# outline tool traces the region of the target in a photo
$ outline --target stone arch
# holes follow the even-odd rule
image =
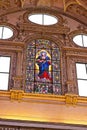
[[[49,36],[50,35],[38,34],[33,34],[35,35],[31,34],[33,35],[28,36],[24,39],[25,47],[26,49],[27,44],[31,41],[35,40],[36,39],[45,39],[53,42],[58,45],[59,49],[61,50],[64,46],[64,44],[61,40],[61,39],[51,35]]]

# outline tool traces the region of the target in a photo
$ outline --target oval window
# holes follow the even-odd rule
[[[13,30],[10,28],[6,26],[0,26],[0,39],[8,39],[12,37],[13,35]]]
[[[58,18],[57,18],[54,16],[53,16],[46,14],[33,14],[28,16],[28,20],[29,20],[34,23],[42,25],[52,25],[57,23],[58,22]]]
[[[85,47],[87,47],[87,35],[81,34],[77,35],[73,38],[74,43],[75,43],[80,46]]]

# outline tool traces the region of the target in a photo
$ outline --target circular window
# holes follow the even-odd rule
[[[73,39],[74,42],[78,45],[83,47],[87,47],[87,35],[81,34],[80,35],[76,35]]]
[[[53,16],[46,14],[33,14],[28,16],[28,20],[29,20],[34,23],[41,25],[52,25],[57,23],[58,22],[58,18],[57,18],[54,16]]]
[[[0,26],[0,39],[8,39],[12,37],[13,35],[13,30],[10,28],[6,26]]]

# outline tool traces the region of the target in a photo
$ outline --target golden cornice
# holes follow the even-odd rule
[[[0,97],[10,97],[10,90],[9,92],[7,91],[0,91]]]
[[[43,101],[41,102],[46,101],[49,103],[50,100],[50,104],[52,100],[52,102],[55,101],[64,102],[64,100],[65,100],[63,95],[58,95],[46,94],[32,93],[33,94],[29,93],[24,93],[24,98],[27,99],[26,101],[29,99],[41,100]]]
[[[4,91],[0,91],[0,100],[8,100],[22,102],[28,102],[35,103],[33,102],[37,103],[40,102],[38,103],[52,104],[56,104],[54,105],[59,104],[63,104],[61,105],[67,104],[72,105],[76,105],[85,106],[83,105],[87,106],[87,97],[82,97],[75,94],[69,93],[68,93],[64,95],[58,95],[44,94],[30,93],[26,93],[22,90],[11,90],[8,92]]]
[[[10,90],[10,95],[11,101],[18,100],[20,102],[23,96],[23,92],[24,94],[23,90]]]
[[[75,105],[78,103],[78,95],[72,94],[66,94],[65,96],[66,100],[65,98],[66,104],[70,104]]]

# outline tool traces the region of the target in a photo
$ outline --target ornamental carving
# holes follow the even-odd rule
[[[4,16],[0,17],[0,22],[3,23],[7,23],[8,21],[8,20],[7,16]]]
[[[86,19],[87,17],[87,10],[83,8],[83,7],[76,4],[74,6],[73,4],[71,5],[67,8],[67,12],[68,11],[72,13],[73,11],[74,14],[84,16]]]
[[[66,94],[65,96],[66,104],[72,105],[76,105],[78,102],[78,95],[72,94]]]
[[[10,5],[10,0],[0,0],[0,8],[3,9],[7,9]]]
[[[85,8],[87,11],[87,1],[85,0],[76,0],[78,4]]]
[[[22,89],[23,87],[23,80],[22,76],[15,76],[14,78],[13,76],[14,85],[13,89]]]
[[[18,5],[16,6],[22,8],[27,5],[36,5],[37,4],[37,0],[15,0],[15,4]]]
[[[18,7],[23,7],[24,5],[25,0],[15,0],[15,5],[16,3]]]
[[[24,94],[23,90],[10,90],[11,100],[11,101],[16,100],[21,101],[21,100],[23,96],[23,92]]]
[[[58,26],[54,28],[55,27],[43,27],[43,26],[39,28],[38,29],[36,25],[30,25],[30,26],[27,24],[20,24],[19,27],[20,25],[20,30],[25,30],[31,32],[35,32],[44,34],[48,33],[46,34],[50,33],[48,34],[67,34],[69,32],[69,28],[67,27],[62,26]],[[43,30],[43,31],[42,32],[42,30]]]

